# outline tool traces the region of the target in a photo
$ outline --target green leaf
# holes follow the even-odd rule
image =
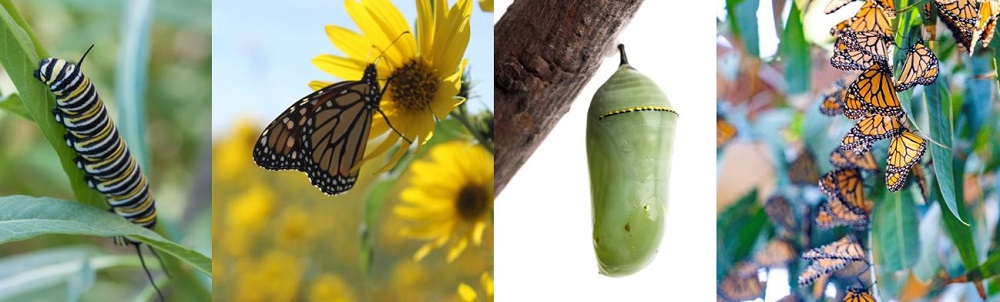
[[[932,203],[924,214],[919,223],[920,256],[913,268],[914,276],[919,280],[926,283],[931,281],[937,273],[942,265],[937,252],[937,246],[941,233],[941,225],[942,213],[941,208],[938,204]]]
[[[942,73],[935,82],[926,87],[925,99],[927,104],[930,124],[930,140],[927,144],[933,162],[934,174],[936,175],[938,184],[944,199],[945,204],[953,216],[966,226],[969,226],[959,215],[956,209],[956,200],[958,196],[955,191],[955,184],[953,170],[953,156],[951,148],[953,139],[952,123],[951,101],[944,86],[947,81]],[[935,142],[942,144],[943,146],[936,144]]]
[[[10,94],[6,99],[0,100],[0,109],[14,114],[26,119],[33,121],[31,116],[18,94]]]
[[[953,215],[943,215],[943,219],[947,230],[962,260],[963,265],[966,269],[978,266],[978,260],[972,232],[972,228]],[[961,217],[968,217],[969,215],[966,210],[964,201],[956,204],[956,209]],[[959,176],[964,174],[964,165],[956,165],[955,173],[952,177]],[[940,205],[944,208],[944,198],[937,196]],[[962,196],[962,187],[957,187],[958,195]],[[942,194],[938,190],[936,194]]]
[[[3,9],[0,9],[0,61],[20,95],[21,99],[32,118],[37,124],[46,140],[52,145],[59,157],[64,170],[68,176],[77,201],[96,207],[106,207],[103,197],[95,191],[88,187],[84,181],[84,172],[76,167],[72,159],[76,156],[73,150],[66,145],[63,138],[65,131],[63,127],[57,123],[51,111],[55,104],[54,97],[45,85],[33,77],[33,73],[36,68],[41,56],[47,55],[44,49],[40,48],[27,27],[22,27],[24,22],[9,0],[0,0]]]
[[[992,79],[981,79],[974,77],[970,77],[966,82],[964,103],[962,102],[960,120],[956,125],[962,125],[958,132],[960,138],[967,140],[974,140],[978,135],[985,122],[991,120],[991,115],[993,111],[991,108],[996,88],[996,81]],[[991,51],[982,51],[974,54],[970,60],[972,72],[975,75],[996,73],[993,69],[993,62],[994,58]],[[973,149],[979,146],[974,144]],[[984,141],[979,141],[980,145]]]
[[[798,4],[793,2],[786,26],[781,39],[779,47],[782,58],[785,64],[785,79],[788,84],[787,93],[790,95],[803,93],[809,90],[810,86],[810,46],[806,40],[803,28],[802,15]]]
[[[756,57],[760,56],[757,12],[759,5],[759,0],[726,0],[726,9],[729,20],[730,29],[734,36],[742,40],[743,45],[747,52]]]
[[[83,235],[104,237],[129,236],[188,263],[207,275],[211,275],[211,259],[197,252],[165,239],[158,234],[124,219],[112,213],[81,204],[44,197],[40,198],[27,196],[16,195],[0,197],[0,218],[0,244],[29,239],[40,235],[53,234]]]
[[[919,243],[916,207],[909,191],[885,194],[881,200],[875,203],[871,218],[875,253],[880,270],[897,271],[911,267],[919,257]]]
[[[54,286],[67,287],[68,297],[79,297],[85,290],[93,285],[94,281],[95,271],[105,267],[112,262],[106,261],[101,261],[94,265],[90,262],[96,262],[94,249],[87,247],[67,247],[39,251],[26,254],[10,256],[0,259],[0,301],[14,301],[19,296],[36,296],[45,291],[50,291]]]
[[[985,262],[981,265],[971,270],[967,276],[969,280],[975,282],[990,278],[1000,274],[1000,251],[995,251],[990,254]]]
[[[118,131],[128,144],[130,151],[137,160],[145,173],[152,173],[145,139],[145,104],[144,99],[147,81],[149,54],[149,42],[153,5],[152,1],[129,1],[123,7],[124,13],[121,28],[122,41],[116,62],[114,95],[118,106],[118,117],[113,119],[119,123]]]
[[[759,202],[757,190],[754,189],[719,215],[717,222],[717,281],[724,277],[731,267],[748,256],[756,243],[761,232],[767,223],[767,216]]]

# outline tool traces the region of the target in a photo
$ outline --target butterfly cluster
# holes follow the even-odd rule
[[[849,72],[834,84],[830,91],[824,93],[820,108],[821,113],[830,116],[842,115],[857,121],[841,141],[840,150],[835,150],[834,155],[839,154],[843,157],[843,150],[852,150],[858,157],[870,151],[874,142],[884,139],[890,139],[885,175],[886,185],[890,191],[899,191],[913,167],[920,161],[926,149],[925,139],[911,131],[897,93],[918,85],[929,85],[937,79],[940,64],[933,52],[919,39],[909,46],[898,77],[894,79],[894,65],[891,61],[892,53],[896,46],[892,27],[895,11],[892,1],[867,0],[853,17],[838,24],[830,31],[836,40],[831,60],[831,66]],[[832,13],[852,1],[834,0],[827,7],[825,12]]]

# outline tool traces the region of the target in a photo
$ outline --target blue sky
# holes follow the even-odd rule
[[[334,24],[358,30],[344,10],[344,1],[322,0],[301,0],[285,1],[263,0],[215,0],[213,4],[212,22],[213,30],[213,66],[212,119],[213,135],[227,133],[235,121],[243,117],[253,118],[262,127],[295,101],[311,92],[307,85],[310,80],[341,81],[319,70],[311,63],[311,59],[320,54],[341,54],[327,39],[324,29],[325,25]],[[472,11],[472,37],[466,53],[475,85],[473,95],[481,96],[470,100],[471,110],[493,109],[493,13],[483,13],[475,2]],[[392,1],[412,23],[416,17],[415,1]]]

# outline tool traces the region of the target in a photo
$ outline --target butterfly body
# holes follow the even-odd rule
[[[328,195],[340,194],[352,188],[357,178],[370,131],[372,119],[375,112],[380,112],[379,103],[384,90],[380,89],[375,64],[368,64],[361,80],[335,83],[314,92],[299,100],[280,115],[265,128],[254,147],[253,157],[256,164],[268,170],[297,170],[307,174],[312,184]]]

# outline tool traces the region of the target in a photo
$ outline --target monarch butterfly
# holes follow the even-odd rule
[[[795,250],[789,242],[779,239],[772,239],[761,249],[754,254],[754,263],[759,267],[768,267],[770,268],[782,266],[796,259],[796,255]]]
[[[970,55],[974,52],[974,46],[973,37],[976,30],[976,25],[979,15],[979,9],[973,0],[935,0],[938,10],[940,18],[951,31],[953,36],[963,50],[968,51]]]
[[[926,143],[923,138],[909,131],[903,131],[900,135],[894,136],[889,145],[886,173],[886,184],[888,189],[893,192],[898,191],[902,186],[912,166],[919,161],[926,149]]]
[[[819,206],[819,212],[816,218],[817,225],[822,229],[830,229],[839,226],[847,226],[857,230],[867,230],[869,226],[868,212],[863,210],[859,213],[843,202],[838,198],[834,196],[828,196],[828,200]],[[865,205],[870,205],[871,201],[865,201]]]
[[[728,143],[736,137],[738,133],[736,126],[724,119],[721,115],[717,115],[717,149]]]
[[[618,45],[622,60],[619,68],[595,93],[588,112],[586,142],[591,189],[593,221],[593,243],[601,275],[616,276],[631,274],[646,266],[656,254],[662,236],[668,193],[674,132],[678,116],[664,94],[652,80],[638,72],[628,63],[623,45]]]
[[[859,169],[838,169],[825,174],[819,182],[820,190],[832,199],[836,198],[844,202],[857,212],[862,213],[870,209],[864,197],[864,180]]]
[[[889,18],[895,18],[895,12],[894,1],[890,0],[869,0],[873,3],[885,11]],[[825,14],[831,14],[835,12],[844,6],[852,2],[859,1],[865,1],[863,0],[831,0],[825,8],[824,11]]]
[[[979,8],[979,14],[970,44],[974,46],[976,42],[982,39],[983,48],[987,47],[992,40],[996,24],[997,17],[1000,16],[1000,2],[997,0],[980,0],[981,4]]]
[[[796,217],[795,213],[787,198],[781,195],[773,195],[766,201],[764,209],[767,215],[778,225],[789,231],[793,231],[798,229]]]
[[[380,88],[376,63],[368,63],[360,80],[338,82],[320,89],[302,98],[276,117],[263,131],[253,149],[253,159],[258,166],[271,170],[297,170],[307,174],[312,184],[328,195],[337,195],[350,190],[357,180],[369,135],[374,114],[379,113],[386,121],[390,128],[394,129],[386,116],[379,107],[379,103],[388,86]]]
[[[798,286],[805,286],[813,283],[817,279],[823,277],[827,277],[833,272],[842,269],[852,262],[851,260],[836,258],[819,258],[819,259],[810,260],[813,262],[805,268],[800,274],[797,280]]]
[[[880,171],[874,156],[870,150],[859,154],[850,149],[841,146],[834,149],[834,150],[830,155],[830,161],[833,166],[839,168],[856,168],[867,171],[876,173]]]
[[[801,258],[813,262],[800,275],[798,279],[798,285],[803,286],[810,284],[819,277],[832,273],[841,269],[854,262],[863,262],[868,263],[867,256],[864,248],[853,234],[848,234],[843,238],[835,242],[809,250],[802,255]]]
[[[819,179],[819,172],[813,154],[806,148],[804,148],[801,153],[790,165],[788,169],[788,176],[793,184],[802,185],[815,185]]]
[[[718,286],[717,293],[719,300],[724,301],[743,301],[756,299],[763,296],[763,286],[757,275],[757,266],[746,262],[740,262],[731,270]]]
[[[834,47],[834,54],[830,60],[832,65],[836,68],[843,70],[859,70],[863,71],[876,64],[882,64],[888,67],[888,59],[895,44],[894,40],[886,39],[882,34],[873,31],[857,32],[848,27],[839,30]]]
[[[858,153],[863,153],[869,151],[873,143],[878,140],[894,136],[902,131],[902,124],[899,118],[877,114],[869,114],[848,131],[841,143],[841,148],[851,149]]]
[[[156,214],[155,201],[150,192],[148,182],[108,114],[102,101],[89,77],[82,73],[81,66],[88,53],[94,47],[92,44],[76,64],[57,58],[46,58],[41,60],[33,76],[45,84],[56,97],[56,105],[53,111],[56,121],[66,128],[65,141],[77,154],[74,160],[78,168],[84,171],[86,183],[105,197],[111,211],[135,224],[152,229],[156,222]],[[146,267],[140,248],[142,242],[125,236],[114,237],[114,242],[118,245],[134,245],[147,276],[163,301],[163,296]],[[165,267],[155,250],[151,246],[149,249]]]
[[[938,76],[939,62],[935,55],[924,45],[922,41],[917,41],[909,50],[903,63],[899,81],[896,85],[896,91],[902,91],[908,89],[918,84],[923,85],[928,85],[934,82]]]
[[[856,261],[865,261],[867,258],[867,254],[856,236],[852,234],[847,234],[842,238],[834,242],[818,247],[809,250],[802,254],[802,259],[811,260],[823,258],[835,258]]]
[[[875,298],[870,294],[868,289],[861,288],[855,287],[849,287],[843,301],[846,302],[876,302]]]
[[[879,33],[885,39],[892,39],[894,34],[890,20],[887,11],[892,11],[892,9],[887,9],[876,5],[875,1],[866,1],[851,20],[849,28],[856,32],[868,32],[870,31]],[[886,0],[884,3],[893,0]]]
[[[849,91],[862,102],[853,103],[845,101],[845,115],[855,120],[852,116],[863,116],[863,113],[875,113],[887,116],[902,116],[902,108],[895,87],[891,69],[886,65],[878,64],[873,65],[863,73],[852,84]],[[857,107],[858,103],[862,107]]]
[[[927,41],[929,48],[934,48],[934,41],[936,40],[937,26],[937,22],[938,16],[937,12],[934,8],[935,5],[933,1],[926,1],[921,7],[922,19],[924,27],[923,37]]]
[[[828,91],[824,93],[819,109],[822,114],[829,116],[835,116],[844,113],[844,99],[847,94],[847,89],[844,78],[839,78]]]

